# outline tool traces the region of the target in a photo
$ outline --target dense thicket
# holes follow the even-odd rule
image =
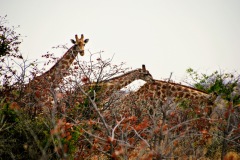
[[[169,96],[169,101],[161,102],[155,97],[148,101],[136,102],[139,97],[134,93],[127,93],[119,90],[116,82],[112,84],[108,80],[120,74],[124,75],[127,69],[122,64],[118,65],[112,64],[111,59],[101,60],[101,53],[91,54],[89,62],[83,61],[77,59],[70,70],[68,76],[63,78],[63,82],[50,91],[51,103],[47,106],[39,107],[37,100],[32,97],[33,93],[27,93],[26,86],[30,80],[41,73],[37,66],[36,61],[30,62],[25,59],[19,51],[19,45],[21,44],[20,35],[15,32],[16,28],[7,26],[6,17],[0,17],[0,76],[1,80],[0,89],[0,159],[117,159],[182,159],[191,157],[197,159],[240,159],[240,83],[238,74],[223,73],[215,72],[209,75],[198,73],[192,69],[188,69],[187,72],[192,81],[191,85],[212,95],[212,103],[210,107],[205,104],[192,105],[191,99],[182,99],[178,96],[178,101],[172,102]],[[45,54],[46,61],[51,62],[56,60],[53,54]]]

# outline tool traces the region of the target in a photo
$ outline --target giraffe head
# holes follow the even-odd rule
[[[75,40],[71,39],[71,42],[75,45],[74,49],[78,52],[79,52],[82,57],[84,54],[84,48],[85,44],[90,40],[88,39],[84,39],[84,35],[82,34],[81,33],[81,37],[79,40],[78,35],[75,35]]]
[[[154,80],[152,76],[148,70],[146,70],[146,68],[144,64],[142,65],[142,69],[139,69],[140,74],[137,74],[140,76],[136,78],[138,78],[143,80],[147,82],[154,82]]]

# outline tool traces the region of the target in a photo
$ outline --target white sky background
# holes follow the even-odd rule
[[[186,69],[190,67],[203,72],[216,70],[233,71],[240,71],[240,0],[135,0],[118,0],[120,1],[108,0],[43,0],[39,1],[33,0],[0,0],[0,16],[8,15],[7,19],[10,25],[21,26],[16,31],[24,36],[21,50],[25,56],[31,59],[39,58],[48,51],[52,51],[51,47],[67,43],[71,47],[70,40],[76,34],[84,33],[85,37],[90,39],[89,44],[86,45],[86,50],[90,50],[92,53],[104,50],[103,57],[110,58],[115,54],[114,59],[114,63],[126,62],[128,67],[139,68],[143,63],[156,79],[161,79],[168,78],[171,72],[173,72],[173,79],[177,81],[182,81],[184,77]],[[56,53],[57,56],[62,56],[64,52]],[[87,61],[87,56],[84,57]]]

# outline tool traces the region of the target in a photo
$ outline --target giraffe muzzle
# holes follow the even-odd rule
[[[84,50],[82,50],[81,52],[80,50],[80,55],[83,56],[84,56]]]

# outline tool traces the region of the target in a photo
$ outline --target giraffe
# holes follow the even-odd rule
[[[152,83],[153,82],[153,78],[149,71],[145,69],[147,68],[146,67],[143,63],[142,67],[128,72],[124,74],[118,76],[105,80],[87,85],[89,88],[89,86],[94,89],[100,88],[101,97],[105,97],[104,100],[106,103],[110,99],[114,92],[119,92],[121,88],[122,88],[133,82],[133,81],[141,79],[142,80],[146,82]]]
[[[172,132],[170,135],[166,128],[172,126],[171,130],[172,129],[182,123],[186,125],[188,118],[185,113],[190,111],[192,115],[197,116],[198,120],[194,121],[200,128],[205,129],[205,126],[208,130],[208,122],[205,123],[204,118],[208,119],[212,115],[211,110],[214,105],[215,96],[194,88],[187,86],[175,83],[158,80],[155,80],[151,83],[147,83],[142,86],[138,91],[130,93],[118,101],[109,108],[113,111],[108,111],[105,115],[112,113],[114,113],[120,117],[137,117],[138,120],[136,126],[143,124],[143,122],[146,122],[146,128],[141,132],[147,131],[145,135],[148,135],[145,137],[141,137],[149,140],[149,145],[151,142],[151,148],[156,151],[160,148],[162,149],[166,148],[166,152],[170,151],[170,153],[173,153],[177,155],[181,155],[182,153],[193,156],[197,156],[204,151],[200,148],[197,148],[195,155],[194,155],[186,150],[190,146],[181,147],[173,147],[172,150],[168,149],[170,138],[178,137],[179,132]],[[199,132],[198,128],[194,128],[195,124],[192,124],[191,129],[184,127],[182,129],[188,130],[195,129],[197,134]],[[193,143],[198,140],[198,136],[187,139]],[[187,143],[185,138],[181,143]],[[137,153],[140,149],[135,149]],[[145,148],[144,150],[146,151],[149,149]],[[197,117],[192,117],[193,119]],[[169,136],[169,138],[165,137]]]
[[[122,106],[140,105],[140,106],[147,102],[150,106],[157,105],[162,105],[168,103],[173,103],[184,102],[181,100],[187,100],[191,106],[202,105],[213,105],[214,99],[216,98],[215,96],[211,94],[207,94],[206,92],[187,86],[181,84],[159,80],[153,80],[153,82],[144,84],[138,91],[129,94],[124,97],[120,102]]]
[[[71,39],[71,41],[74,45],[63,55],[63,57],[58,60],[57,63],[46,72],[41,75],[34,78],[29,84],[32,85],[32,83],[35,83],[44,79],[45,80],[49,80],[47,81],[52,82],[56,83],[55,79],[56,80],[60,80],[59,82],[63,81],[62,80],[62,76],[67,73],[71,65],[75,59],[79,52],[81,56],[84,56],[84,48],[85,44],[89,41],[88,39],[84,39],[84,35],[82,33],[80,40],[76,34],[75,37],[76,40]]]
[[[41,107],[47,106],[51,106],[50,105],[52,98],[51,94],[56,87],[63,81],[63,77],[67,74],[70,67],[76,57],[78,57],[77,56],[79,52],[81,56],[84,56],[84,48],[85,44],[90,40],[88,39],[84,39],[84,35],[82,34],[81,33],[81,38],[78,38],[78,35],[75,35],[75,40],[71,39],[71,41],[73,45],[63,56],[63,57],[58,60],[56,64],[47,71],[41,75],[33,78],[29,83],[25,86],[24,93],[26,93],[27,104],[25,105],[37,105]],[[34,102],[35,104],[30,104]]]
[[[148,70],[147,71],[145,65],[142,65],[142,68],[135,69],[128,72],[124,74],[105,80],[97,82],[89,83],[86,84],[76,88],[76,90],[70,95],[78,95],[72,100],[68,99],[67,101],[69,101],[74,104],[76,104],[72,101],[76,101],[76,103],[82,102],[84,102],[83,99],[86,98],[82,93],[82,91],[87,93],[95,93],[96,97],[92,97],[95,95],[89,95],[96,100],[98,105],[105,109],[112,103],[118,99],[120,97],[125,95],[121,93],[120,89],[124,87],[134,81],[140,79],[150,83],[153,81],[153,77]],[[80,95],[78,91],[82,89],[80,92]],[[89,92],[89,91],[93,91],[93,92]]]
[[[147,98],[151,98],[155,97],[160,99],[163,102],[167,100],[167,97],[172,97],[174,101],[178,99],[179,98],[184,98],[189,99],[195,102],[206,102],[210,100],[211,96],[205,92],[194,88],[176,83],[163,81],[161,80],[155,80],[154,83],[147,83],[136,93],[144,94],[148,94]],[[139,97],[140,99],[144,97]]]
[[[108,124],[115,124],[113,122],[123,118],[128,119],[132,119],[132,122],[119,124],[123,126],[119,130],[124,133],[124,139],[132,138],[133,142],[134,142],[131,147],[136,149],[131,150],[131,148],[128,152],[133,152],[134,156],[139,154],[139,157],[142,157],[141,152],[143,152],[146,156],[151,151],[157,151],[158,143],[155,146],[155,142],[162,142],[161,138],[167,135],[161,137],[161,133],[159,130],[158,126],[164,124],[162,118],[161,111],[165,106],[165,110],[173,108],[167,106],[171,106],[170,102],[180,103],[182,99],[192,100],[191,103],[192,107],[197,107],[202,105],[211,103],[210,95],[200,90],[194,89],[194,88],[175,83],[151,79],[138,90],[120,98],[120,99],[110,104],[109,109],[105,110],[102,114]],[[145,139],[152,146],[150,147],[143,148],[139,141],[143,140],[141,139]],[[164,141],[159,145],[171,145],[168,141]],[[117,85],[118,80],[115,82],[114,78],[108,81]],[[123,81],[125,80],[124,77],[128,75],[121,75]],[[129,129],[125,133],[124,129],[124,126]],[[136,142],[135,143],[132,137],[136,137]],[[140,130],[138,133],[140,135],[133,134]],[[167,111],[164,113],[170,114],[172,113]],[[140,129],[145,126],[147,127],[142,130]],[[135,121],[133,117],[137,117]],[[178,151],[173,150],[174,153]],[[117,80],[120,77],[116,77]],[[134,129],[137,131],[131,131]],[[173,136],[179,136],[178,134]],[[142,137],[139,140],[138,137]],[[184,148],[181,148],[181,152]],[[167,148],[165,152],[168,152]],[[132,130],[129,128],[134,128]],[[156,134],[156,139],[154,134]],[[125,142],[128,143],[128,141]]]

